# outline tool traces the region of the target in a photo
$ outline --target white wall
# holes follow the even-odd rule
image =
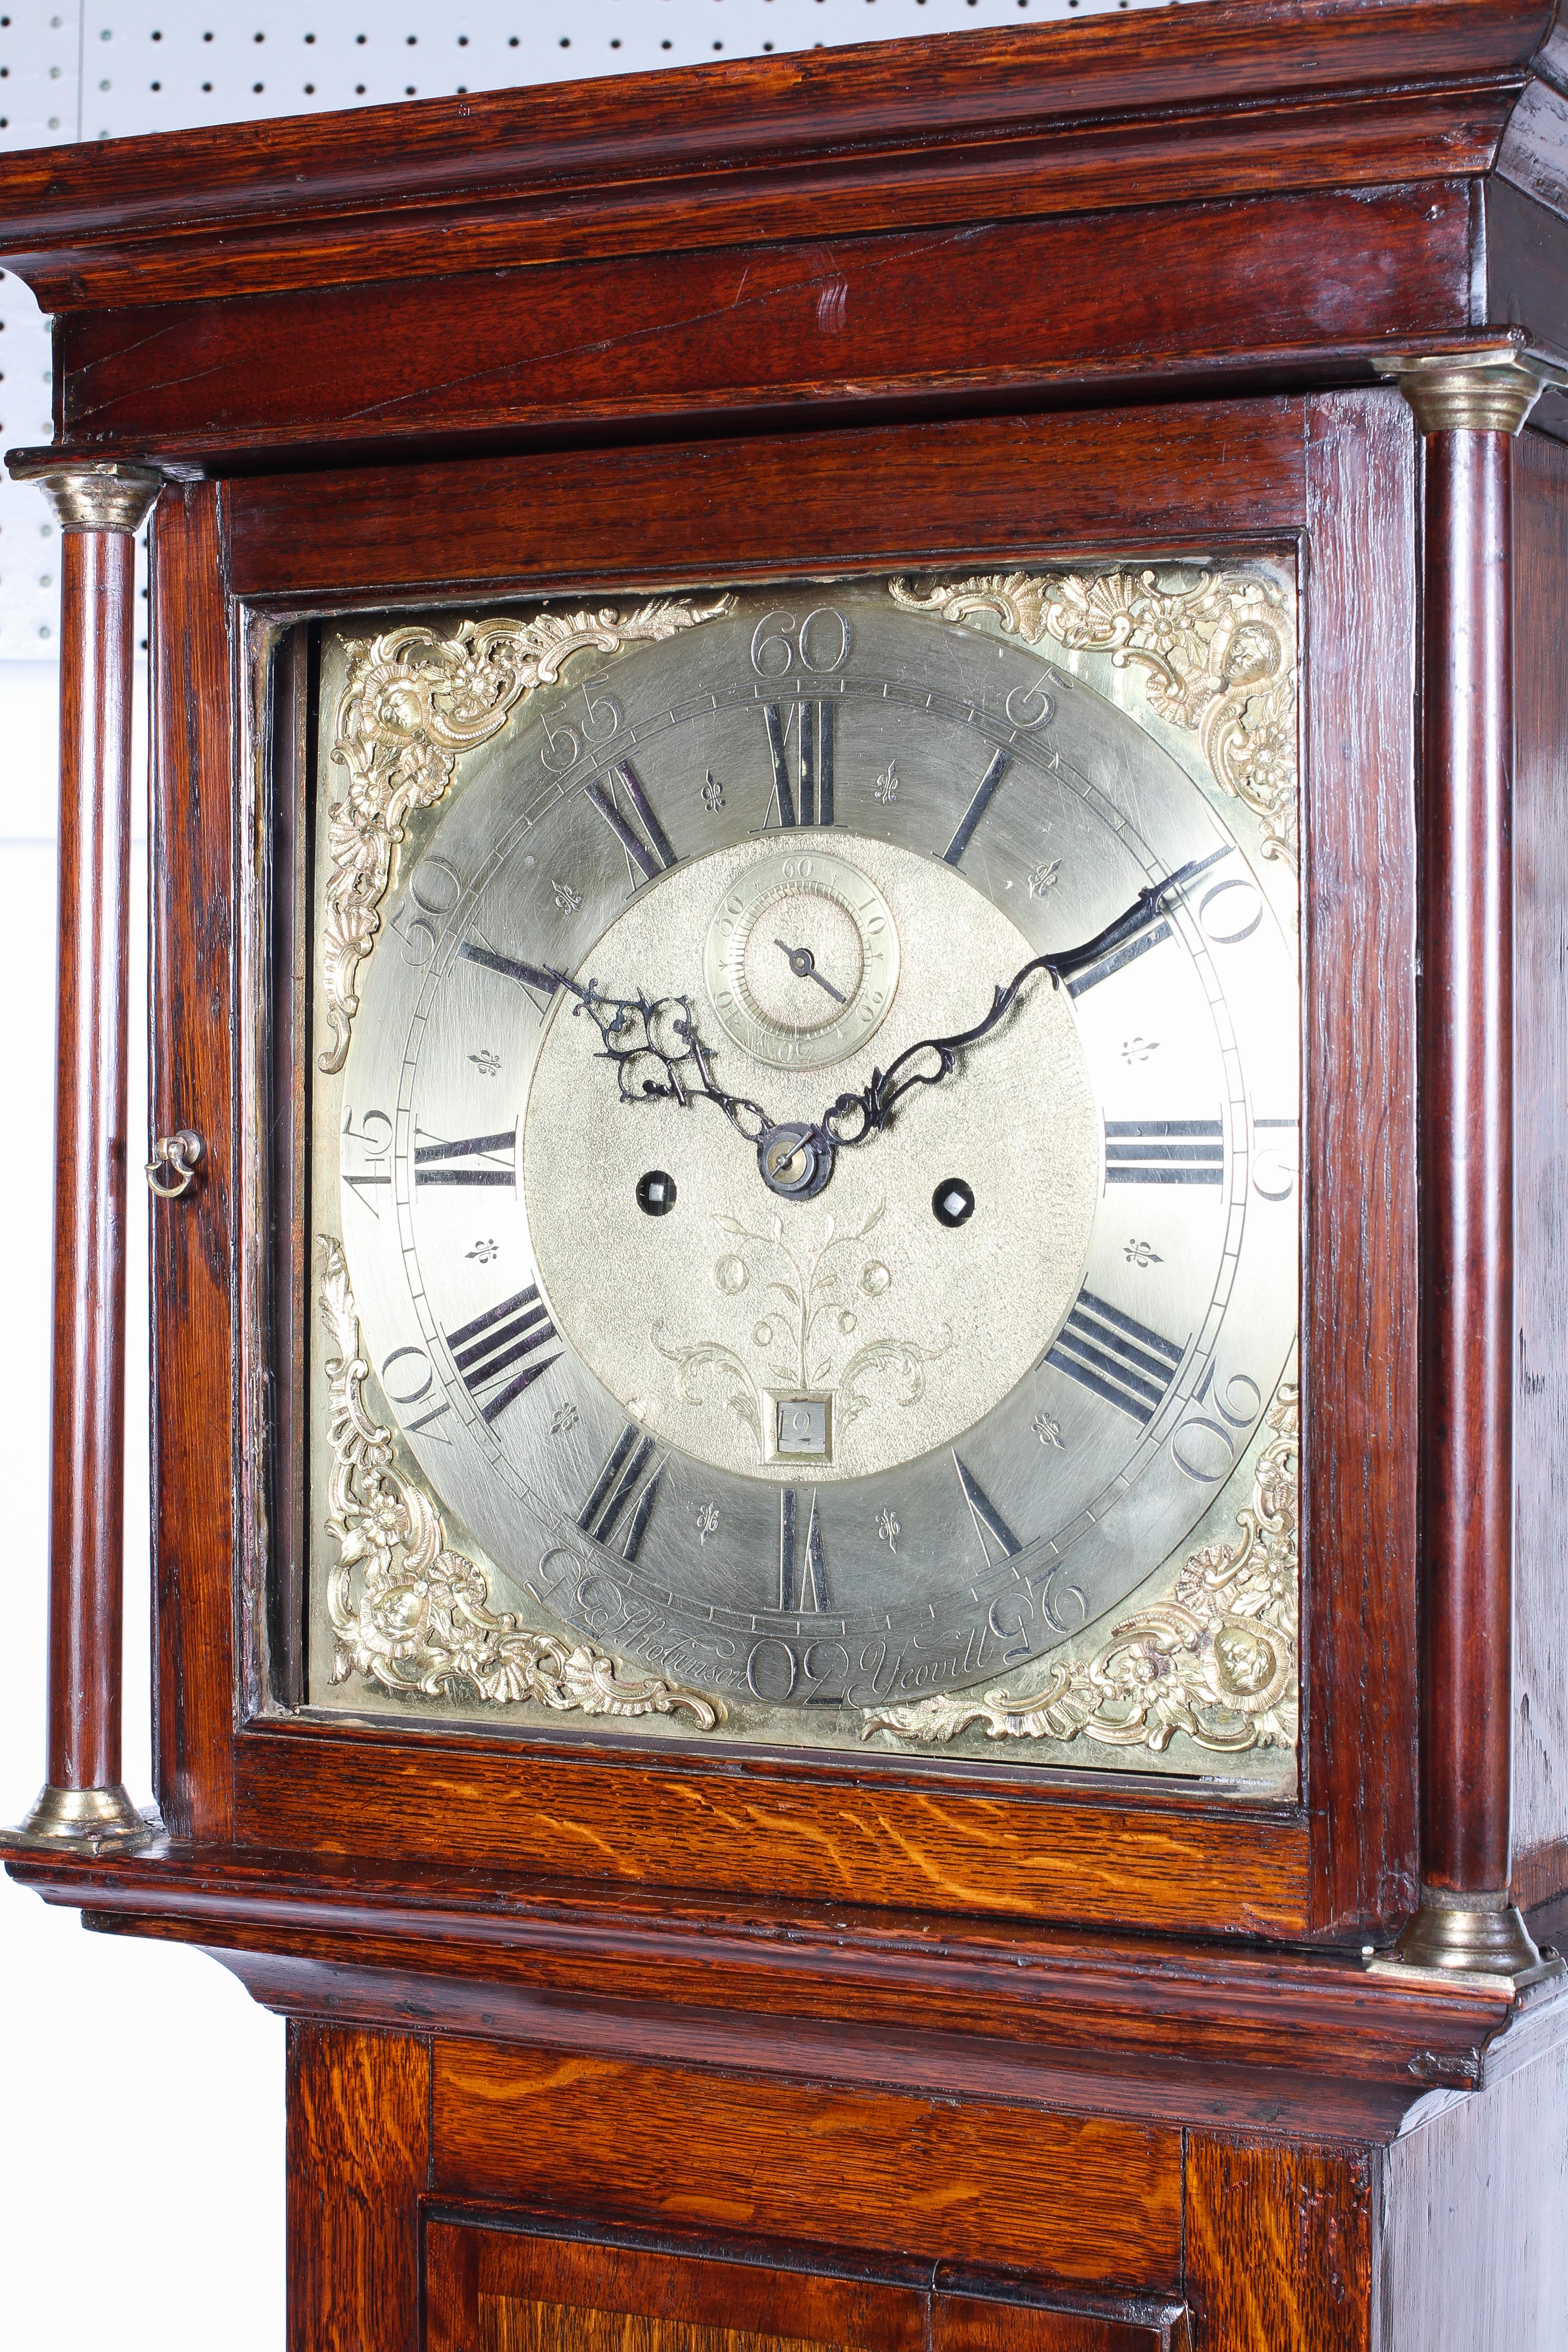
[[[270,2352],[283,2342],[283,2030],[203,1954],[167,1945],[84,1935],[75,1919],[0,1878],[0,2339],[22,2352]],[[1162,3],[1158,0],[462,0],[432,16],[411,0],[254,0],[247,10],[194,0],[12,0],[0,20],[0,147],[16,148],[663,65]],[[0,1507],[4,1507],[5,1684],[0,1707],[0,1817],[19,1818],[42,1780],[52,1111],[58,542],[37,490],[5,482],[0,493],[0,1092],[8,1137],[0,1159]],[[145,1220],[132,1208],[128,1367],[126,1781],[140,1801],[149,1795]],[[25,287],[0,278],[0,447],[50,438],[48,331]],[[133,924],[132,1157],[145,1134],[143,847],[137,848]]]

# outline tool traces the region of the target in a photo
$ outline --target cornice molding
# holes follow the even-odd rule
[[[1552,55],[1554,12],[1541,0],[1209,0],[1204,9],[973,32],[573,84],[16,154],[0,161],[0,258],[64,310],[117,301],[182,299],[656,248],[669,208],[682,209],[681,241],[725,242],[844,235],[871,226],[891,184],[908,224],[1147,205],[1319,187],[1474,176],[1490,171],[1542,41]]]

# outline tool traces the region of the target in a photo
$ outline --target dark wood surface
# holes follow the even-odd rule
[[[1182,2134],[1169,2125],[801,2084],[441,2038],[434,2047],[433,2118],[434,2187],[441,2197],[490,2200],[551,2212],[613,2211],[622,2223],[790,2239],[808,2213],[813,2244],[1009,2268],[1090,2284],[1174,2289],[1181,2276]]]
[[[288,2352],[422,2352],[418,2198],[428,2183],[430,2053],[425,2042],[405,2036],[300,2027],[290,2029],[288,2063]]]
[[[867,2276],[861,2263],[851,2275],[812,2273],[758,2259],[742,2262],[641,2245],[552,2237],[531,2229],[482,2227],[437,2220],[426,2224],[425,2243],[428,2352],[786,2352],[786,2347],[831,2345],[841,2352],[1188,2352],[1185,2306],[1140,2298],[1043,2291],[904,2261],[898,2278]]]
[[[1317,2131],[1366,2137],[1434,2086],[1479,2086],[1489,2081],[1499,2035],[1516,2048],[1507,1992],[1438,1982],[1400,1986],[1367,1975],[1353,1957],[861,1908],[788,1906],[765,1893],[728,1900],[443,1870],[378,1872],[362,1861],[164,1850],[114,1864],[32,1856],[12,1865],[52,1900],[83,1905],[95,1927],[193,1942],[218,1952],[262,1998],[283,2011],[376,2024],[422,2018],[434,2029],[553,2043],[584,2033],[637,2057],[668,2047],[720,2063],[765,2015],[778,2067],[949,2088],[966,2068],[998,2097],[1086,2066],[1104,2079],[1060,2096],[1119,2106],[1111,2073],[1139,2077],[1142,2109],[1178,2117],[1204,2083],[1205,2112],[1261,2121],[1271,2076],[1301,2074],[1316,2084]]]
[[[118,1787],[121,1768],[125,1292],[124,1251],[128,1163],[127,1029],[132,685],[135,547],[128,533],[68,530],[61,533],[59,908],[56,1102],[47,1782],[64,1790]]]
[[[1510,541],[1512,441],[1504,433],[1436,432],[1426,445],[1421,1069],[1423,1537],[1422,1540],[1421,1846],[1423,1879],[1445,1891],[1497,1891],[1508,1885],[1511,1747],[1511,1614],[1513,1428],[1513,884],[1509,798],[1512,753]]]
[[[1568,1644],[1563,1613],[1564,1528],[1568,1521],[1568,1236],[1563,1204],[1568,1174],[1568,833],[1561,819],[1568,799],[1568,733],[1563,725],[1563,680],[1568,666],[1568,451],[1527,430],[1515,456],[1514,584],[1516,756],[1514,771],[1516,1212],[1514,1448],[1513,1871],[1521,1902],[1538,1905],[1568,1889]]]
[[[542,264],[564,258],[798,237],[803,205],[841,235],[887,226],[1083,214],[1309,186],[1380,187],[1486,173],[1552,20],[1546,0],[1213,0],[1205,16],[1006,29],[536,90],[495,92],[307,121],[229,126],[161,139],[152,170],[147,142],[16,156],[0,166],[0,249],[53,310],[234,297],[267,289]]]
[[[1307,517],[1306,407],[1298,398],[1032,417],[1013,416],[850,432],[811,431],[607,454],[579,451],[232,480],[224,488],[231,590],[249,605],[315,608],[334,599],[562,592],[746,576],[763,564],[786,576],[816,567],[956,565],[978,549],[1016,561],[1110,551],[1150,538],[1174,546],[1296,533]],[[1213,465],[1215,429],[1223,431],[1223,464]]]
[[[612,438],[784,426],[806,408],[815,422],[1081,400],[1085,389],[1176,393],[1218,363],[1229,378],[1368,376],[1392,337],[1419,343],[1464,320],[1471,285],[1471,204],[1463,185],[1271,196],[1250,205],[1026,223],[884,229],[879,234],[609,257],[539,271],[487,272],[305,289],[249,301],[144,305],[66,320],[60,348],[67,440],[225,466],[356,449],[372,457],[394,433],[405,446],[455,450],[588,434]]]
[[[224,1839],[231,1827],[235,1704],[234,1327],[237,1269],[232,1137],[243,1112],[236,1085],[232,998],[236,875],[232,819],[230,658],[216,487],[193,485],[165,490],[153,526],[151,659],[154,775],[150,811],[153,1122],[155,1133],[191,1126],[205,1142],[199,1190],[152,1220],[152,1349],[156,1790],[165,1822],[179,1836]]]
[[[1303,1167],[1307,1174],[1303,1297],[1303,1608],[1309,1801],[1313,1814],[1313,1924],[1323,1927],[1412,1907],[1415,1892],[1415,1595],[1417,1354],[1415,969],[1415,439],[1402,398],[1389,394],[1327,395],[1310,404],[1308,424],[1310,563],[1305,725]]]

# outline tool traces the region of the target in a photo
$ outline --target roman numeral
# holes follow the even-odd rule
[[[437,1140],[416,1145],[414,1159],[416,1186],[515,1186],[515,1129],[497,1134],[448,1142]],[[496,1164],[505,1154],[505,1165]]]
[[[623,1559],[632,1563],[637,1559],[664,1474],[663,1462],[647,1475],[655,1453],[655,1440],[629,1423],[613,1448],[578,1517],[578,1526],[597,1542],[608,1547],[617,1525],[631,1505],[631,1514],[620,1549]]]
[[[675,852],[630,761],[622,761],[585,786],[586,796],[613,830],[626,855],[629,882],[634,891],[643,882],[678,863]],[[622,794],[629,807],[622,806]]]
[[[944,861],[955,866],[959,866],[981,821],[1012,762],[1011,753],[999,749],[994,755],[953,835],[942,856]]]
[[[824,1612],[830,1607],[816,1490],[810,1490],[809,1514],[803,1545],[797,1540],[800,1507],[798,1491],[785,1487],[780,1491],[780,1611],[789,1613]]]
[[[1192,1184],[1219,1187],[1224,1180],[1223,1123],[1217,1120],[1178,1120],[1105,1121],[1107,1184]]]
[[[1144,1425],[1152,1419],[1183,1360],[1184,1349],[1086,1290],[1081,1290],[1059,1336],[1042,1360]]]
[[[542,1357],[539,1352],[555,1339],[556,1333],[536,1287],[531,1286],[446,1336],[459,1374],[488,1425],[492,1424],[559,1357],[559,1352]]]
[[[835,818],[835,704],[825,700],[807,700],[791,705],[788,713],[776,702],[763,705],[763,717],[773,775],[773,792],[761,830],[766,831],[773,821],[782,827],[832,825]],[[787,742],[792,724],[798,728],[799,767],[798,803],[791,783],[787,756]]]
[[[559,985],[558,975],[498,952],[482,943],[466,941],[459,946],[458,952],[459,957],[510,979],[521,987],[542,1016]]]
[[[1172,936],[1170,923],[1163,919],[1149,929],[1108,954],[1098,962],[1067,982],[1068,995],[1075,999],[1123,969]]]
[[[994,1565],[997,1559],[1017,1556],[1023,1546],[972,1473],[954,1452],[952,1457],[965,1501],[987,1565]]]

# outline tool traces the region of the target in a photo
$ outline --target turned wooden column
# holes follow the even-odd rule
[[[1513,1160],[1511,498],[1513,443],[1542,386],[1541,376],[1509,350],[1405,362],[1396,371],[1425,440],[1419,1126],[1421,1293],[1421,1904],[1394,1953],[1395,1964],[1521,1976],[1540,1969],[1540,1958],[1509,1895],[1512,1725]]]
[[[14,477],[36,479],[50,499],[62,531],[61,574],[58,992],[47,1782],[22,1831],[38,1843],[91,1845],[145,1838],[151,1830],[121,1786],[122,1517],[127,1141],[127,924],[134,602],[134,534],[159,491],[159,475],[119,463],[69,465],[30,452],[9,461]]]

